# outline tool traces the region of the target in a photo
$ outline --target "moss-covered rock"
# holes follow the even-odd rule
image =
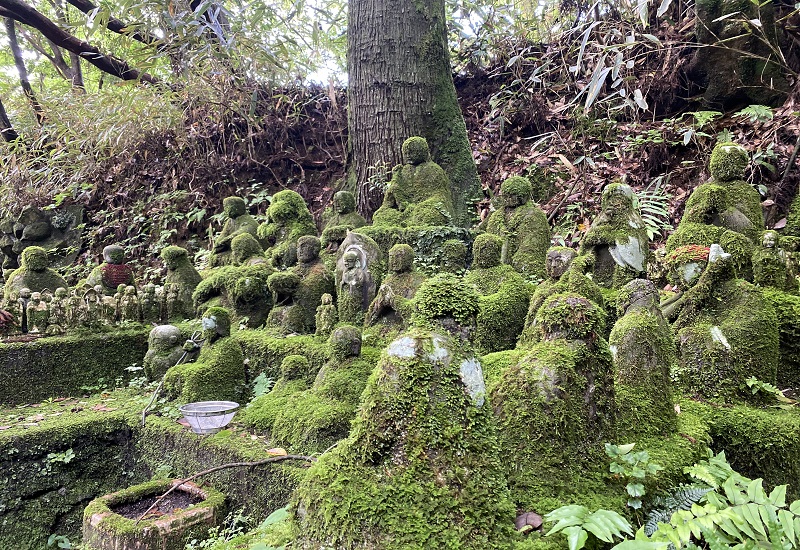
[[[482,354],[513,348],[524,325],[532,288],[512,266],[500,264],[503,241],[500,237],[488,233],[477,236],[473,245],[473,265],[464,278],[464,282],[474,287],[480,296],[476,330],[473,339],[477,351]]]
[[[664,435],[674,433],[676,426],[676,417],[672,395],[670,373],[676,362],[676,351],[672,330],[660,311],[658,290],[650,281],[635,279],[621,289],[617,302],[619,318],[614,325],[609,338],[610,349],[614,359],[614,385],[618,416],[618,438],[627,441],[636,436]]]
[[[269,207],[266,212],[268,221],[258,226],[257,237],[266,251],[267,256],[273,266],[278,269],[282,269],[293,266],[297,263],[297,244],[300,237],[308,235],[316,237],[317,231],[312,216],[303,198],[294,191],[286,189],[275,194]]]
[[[546,215],[537,205],[530,200],[531,190],[530,180],[519,176],[513,176],[502,183],[501,188],[503,207],[492,213],[487,220],[486,230],[490,233],[500,236],[503,240],[502,262],[511,265],[525,277],[531,279],[541,279],[545,277],[545,256],[550,244],[551,234]]]
[[[601,211],[581,241],[580,254],[593,254],[595,258],[593,269],[593,280],[603,288],[619,288],[634,278],[643,277],[646,273],[649,239],[644,221],[641,216],[636,195],[630,186],[616,182],[608,185],[602,190]]]
[[[395,167],[385,193],[382,206],[373,214],[373,224],[377,226],[397,226],[401,227],[420,226],[437,226],[450,225],[453,220],[454,210],[450,187],[450,180],[440,166],[431,160],[427,141],[423,137],[415,136],[407,139],[402,146],[402,151],[404,164]]]
[[[763,289],[764,298],[771,304],[777,316],[779,331],[779,345],[780,357],[776,377],[776,383],[781,388],[800,388],[800,296],[786,293],[770,287]]]
[[[234,238],[242,234],[249,234],[256,237],[258,226],[256,221],[247,211],[247,207],[243,198],[233,196],[223,199],[223,211],[227,219],[220,234],[214,238],[213,253],[209,258],[209,265],[214,266],[227,265],[231,261],[230,256],[231,244]]]
[[[60,287],[68,289],[67,281],[54,270],[48,267],[49,263],[47,252],[43,248],[35,246],[29,246],[20,254],[21,265],[7,277],[4,289],[4,300],[6,304],[15,302],[19,297],[20,290],[26,288],[33,292],[40,292],[46,288],[52,291]]]
[[[577,471],[597,472],[596,465],[603,455],[603,443],[613,439],[615,422],[613,368],[612,356],[602,335],[605,315],[600,308],[584,297],[574,294],[556,294],[545,301],[539,312],[539,325],[542,331],[541,342],[535,345],[517,363],[505,369],[490,390],[490,398],[497,416],[502,454],[515,457],[505,463],[505,470],[514,502],[521,510],[544,510],[547,505],[542,499],[577,488],[569,487],[575,480]]]

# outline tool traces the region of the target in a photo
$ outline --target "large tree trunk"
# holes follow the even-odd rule
[[[394,165],[401,163],[401,144],[408,137],[419,134],[428,140],[434,160],[439,163],[451,179],[457,224],[469,225],[473,212],[472,206],[479,192],[479,181],[463,119],[454,88],[447,45],[444,0],[350,0],[348,20],[348,64],[349,128],[351,173],[357,178],[359,210],[368,215],[380,202],[380,190],[373,184],[383,183]]]

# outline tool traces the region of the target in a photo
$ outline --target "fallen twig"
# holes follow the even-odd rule
[[[175,490],[184,484],[197,478],[206,475],[225,469],[240,467],[250,467],[288,460],[298,460],[306,462],[313,462],[317,460],[315,457],[302,455],[283,455],[251,462],[239,462],[229,463],[214,467],[194,474],[182,480],[171,487],[163,494],[137,519],[135,524],[137,524],[164,499]]]

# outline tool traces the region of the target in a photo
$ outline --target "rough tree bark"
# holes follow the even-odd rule
[[[40,126],[44,122],[44,112],[30,84],[29,78],[17,37],[14,20],[10,18],[6,18],[5,23],[9,43],[20,80],[20,84],[26,97],[27,97],[36,116],[37,121]]]
[[[357,183],[359,211],[370,214],[380,202],[381,192],[373,182],[383,183],[392,166],[401,163],[401,144],[408,137],[419,134],[428,140],[434,160],[441,165],[450,178],[457,218],[454,223],[468,226],[473,213],[472,205],[481,188],[453,82],[447,43],[444,0],[350,0],[348,10],[348,73],[349,129],[351,174]]]

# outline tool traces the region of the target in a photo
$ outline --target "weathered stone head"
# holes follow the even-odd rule
[[[709,260],[709,248],[697,245],[686,245],[677,248],[667,255],[665,262],[670,274],[671,281],[677,286],[684,289],[689,288],[695,284],[704,270]]]
[[[445,273],[432,278],[422,283],[416,294],[416,312],[414,316],[414,321],[419,324],[438,324],[453,332],[460,332],[474,326],[476,317],[479,311],[479,299],[475,290],[453,274]]]
[[[418,165],[430,160],[430,153],[429,146],[425,138],[418,136],[414,136],[405,140],[402,146],[402,153],[403,159],[406,164]]]
[[[149,297],[154,297],[155,295],[156,285],[152,283],[149,283],[144,286],[143,291],[144,294]],[[97,290],[97,287],[95,287],[95,290]],[[101,289],[102,291],[102,286]]]
[[[19,297],[22,299],[26,300],[30,300],[30,299],[32,295],[30,288],[24,287],[20,289],[19,293]]]
[[[553,279],[560,279],[567,271],[577,255],[576,250],[566,247],[553,247],[548,250],[546,258],[546,271],[548,276]]]
[[[483,233],[475,238],[473,245],[473,267],[478,268],[490,268],[500,265],[503,242],[501,238],[495,235],[487,233]]]
[[[513,176],[506,179],[501,185],[500,192],[503,198],[503,202],[506,207],[512,208],[523,205],[530,200],[532,191],[532,184],[527,178],[520,176]]]
[[[62,287],[57,287],[54,293],[54,296],[59,299],[63,299],[67,297],[68,296],[68,292],[66,288]]]
[[[645,279],[634,279],[625,285],[620,291],[617,298],[617,308],[618,316],[621,317],[627,313],[631,308],[636,309],[646,309],[655,312],[659,311],[659,303],[660,299],[658,290],[653,282]]]
[[[246,203],[242,198],[233,196],[223,199],[223,212],[230,218],[236,218],[246,213]]]
[[[231,324],[231,315],[225,308],[217,307],[212,307],[204,312],[201,321],[204,336],[209,343],[219,338],[230,336]]]
[[[30,300],[34,305],[38,305],[41,301],[42,297],[40,292],[32,292],[30,296]]]
[[[153,350],[161,352],[170,351],[176,346],[180,345],[183,339],[182,334],[179,328],[172,325],[159,325],[151,330],[148,337],[148,342],[149,350]]]
[[[410,245],[404,244],[396,244],[389,251],[388,267],[391,272],[397,274],[411,271],[414,259],[414,250]]]
[[[104,248],[102,254],[104,262],[117,265],[124,263],[124,250],[121,246],[117,245],[109,245]]]
[[[592,340],[603,333],[605,322],[605,314],[603,310],[585,297],[572,293],[554,294],[546,299],[537,313],[537,321],[541,327],[543,340],[565,339],[574,340]]]
[[[346,191],[338,191],[333,198],[333,202],[334,210],[339,214],[347,214],[355,211],[356,207],[356,199],[353,193]]]
[[[248,233],[243,233],[236,236],[231,242],[231,257],[235,265],[242,265],[251,258],[263,255],[263,248],[254,236]]]
[[[307,235],[299,238],[297,242],[297,257],[299,262],[307,264],[312,262],[318,258],[321,248],[321,244],[320,239],[314,236]]]
[[[282,190],[274,195],[271,203],[267,211],[267,215],[270,221],[277,223],[286,223],[298,218],[301,213],[307,211],[307,207],[301,195],[294,191],[288,190]]]
[[[776,231],[768,230],[763,233],[762,238],[762,247],[770,249],[777,248],[779,240],[779,235]]]
[[[328,341],[329,347],[333,358],[340,360],[350,357],[355,357],[360,354],[362,343],[361,332],[357,327],[346,325],[337,328],[333,331]]]
[[[170,270],[175,270],[189,262],[188,251],[182,247],[174,246],[166,246],[161,252],[161,257],[166,267]]]
[[[43,272],[48,268],[49,262],[46,250],[40,247],[34,246],[28,247],[22,252],[21,259],[22,266],[35,272]]]
[[[129,285],[125,287],[124,295],[129,296],[135,296],[136,294],[136,288],[133,286]]]
[[[346,251],[342,258],[346,270],[354,269],[358,267],[360,263],[360,255],[353,249]]]
[[[447,272],[461,274],[466,266],[467,247],[465,243],[459,239],[448,239],[441,244],[441,258],[439,266],[442,270]]]
[[[745,171],[749,161],[748,151],[736,143],[728,142],[717,145],[712,152],[709,166],[712,177],[718,181],[725,181],[740,180],[744,178]]]
[[[321,305],[326,306],[332,306],[333,304],[333,297],[332,295],[328,293],[324,293],[321,297]]]
[[[614,219],[619,216],[626,215],[633,211],[635,195],[633,189],[629,186],[622,183],[616,182],[608,185],[603,189],[601,200],[601,209],[608,219]]]

